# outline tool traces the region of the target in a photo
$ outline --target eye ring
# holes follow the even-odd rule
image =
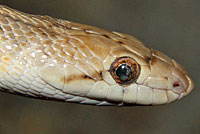
[[[116,59],[115,59],[111,65],[109,70],[111,75],[116,82],[121,85],[128,85],[136,81],[140,73],[140,66],[133,58],[129,57],[120,57]]]

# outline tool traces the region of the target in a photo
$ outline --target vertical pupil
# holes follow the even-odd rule
[[[132,73],[130,66],[129,66],[126,64],[122,64],[117,68],[116,73],[117,77],[118,76],[120,80],[124,82],[125,81],[129,80],[130,77]]]

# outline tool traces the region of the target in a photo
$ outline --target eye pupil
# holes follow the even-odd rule
[[[131,67],[126,64],[122,64],[117,68],[116,73],[117,77],[118,76],[120,80],[124,82],[128,80],[130,79],[128,78],[130,78],[132,74]]]

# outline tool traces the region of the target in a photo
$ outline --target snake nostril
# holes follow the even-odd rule
[[[179,82],[175,82],[174,84],[173,82],[173,87],[179,87],[180,85],[180,83]]]

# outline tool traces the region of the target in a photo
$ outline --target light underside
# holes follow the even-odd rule
[[[126,34],[108,31],[94,27],[57,19],[46,16],[39,16],[27,14],[0,5],[0,87],[8,92],[14,92],[35,97],[44,98],[44,97],[85,104],[104,105],[112,105],[135,104],[150,105],[165,104],[181,98],[189,93],[193,88],[193,83],[191,79],[180,65],[165,55],[158,51],[147,48],[143,43],[131,36]],[[119,85],[112,77],[109,71],[111,64],[115,59],[124,56],[128,56],[134,59],[140,66],[140,73],[135,84],[125,85]],[[180,87],[172,87],[175,82],[180,82]]]
[[[8,75],[4,75],[6,79],[6,81],[1,82],[1,87],[3,87],[7,89],[11,89],[16,92],[18,92],[22,94],[27,94],[31,96],[38,97],[42,96],[45,97],[63,100],[69,102],[73,102],[86,104],[103,105],[110,105],[137,104],[148,105],[153,104],[151,105],[163,104],[168,103],[177,99],[178,99],[179,95],[169,90],[167,91],[168,90],[153,89],[142,85],[132,84],[129,86],[125,88],[122,87],[117,84],[109,86],[106,82],[102,81],[98,81],[94,83],[92,87],[88,88],[85,91],[83,87],[79,92],[79,90],[75,90],[78,84],[81,87],[82,87],[79,80],[74,81],[70,88],[64,86],[62,89],[58,86],[60,88],[56,88],[57,84],[52,86],[47,83],[40,78],[39,77],[32,80],[31,79],[35,74],[29,73],[28,77],[24,75],[17,79],[13,77]],[[29,76],[31,75],[32,77]]]

